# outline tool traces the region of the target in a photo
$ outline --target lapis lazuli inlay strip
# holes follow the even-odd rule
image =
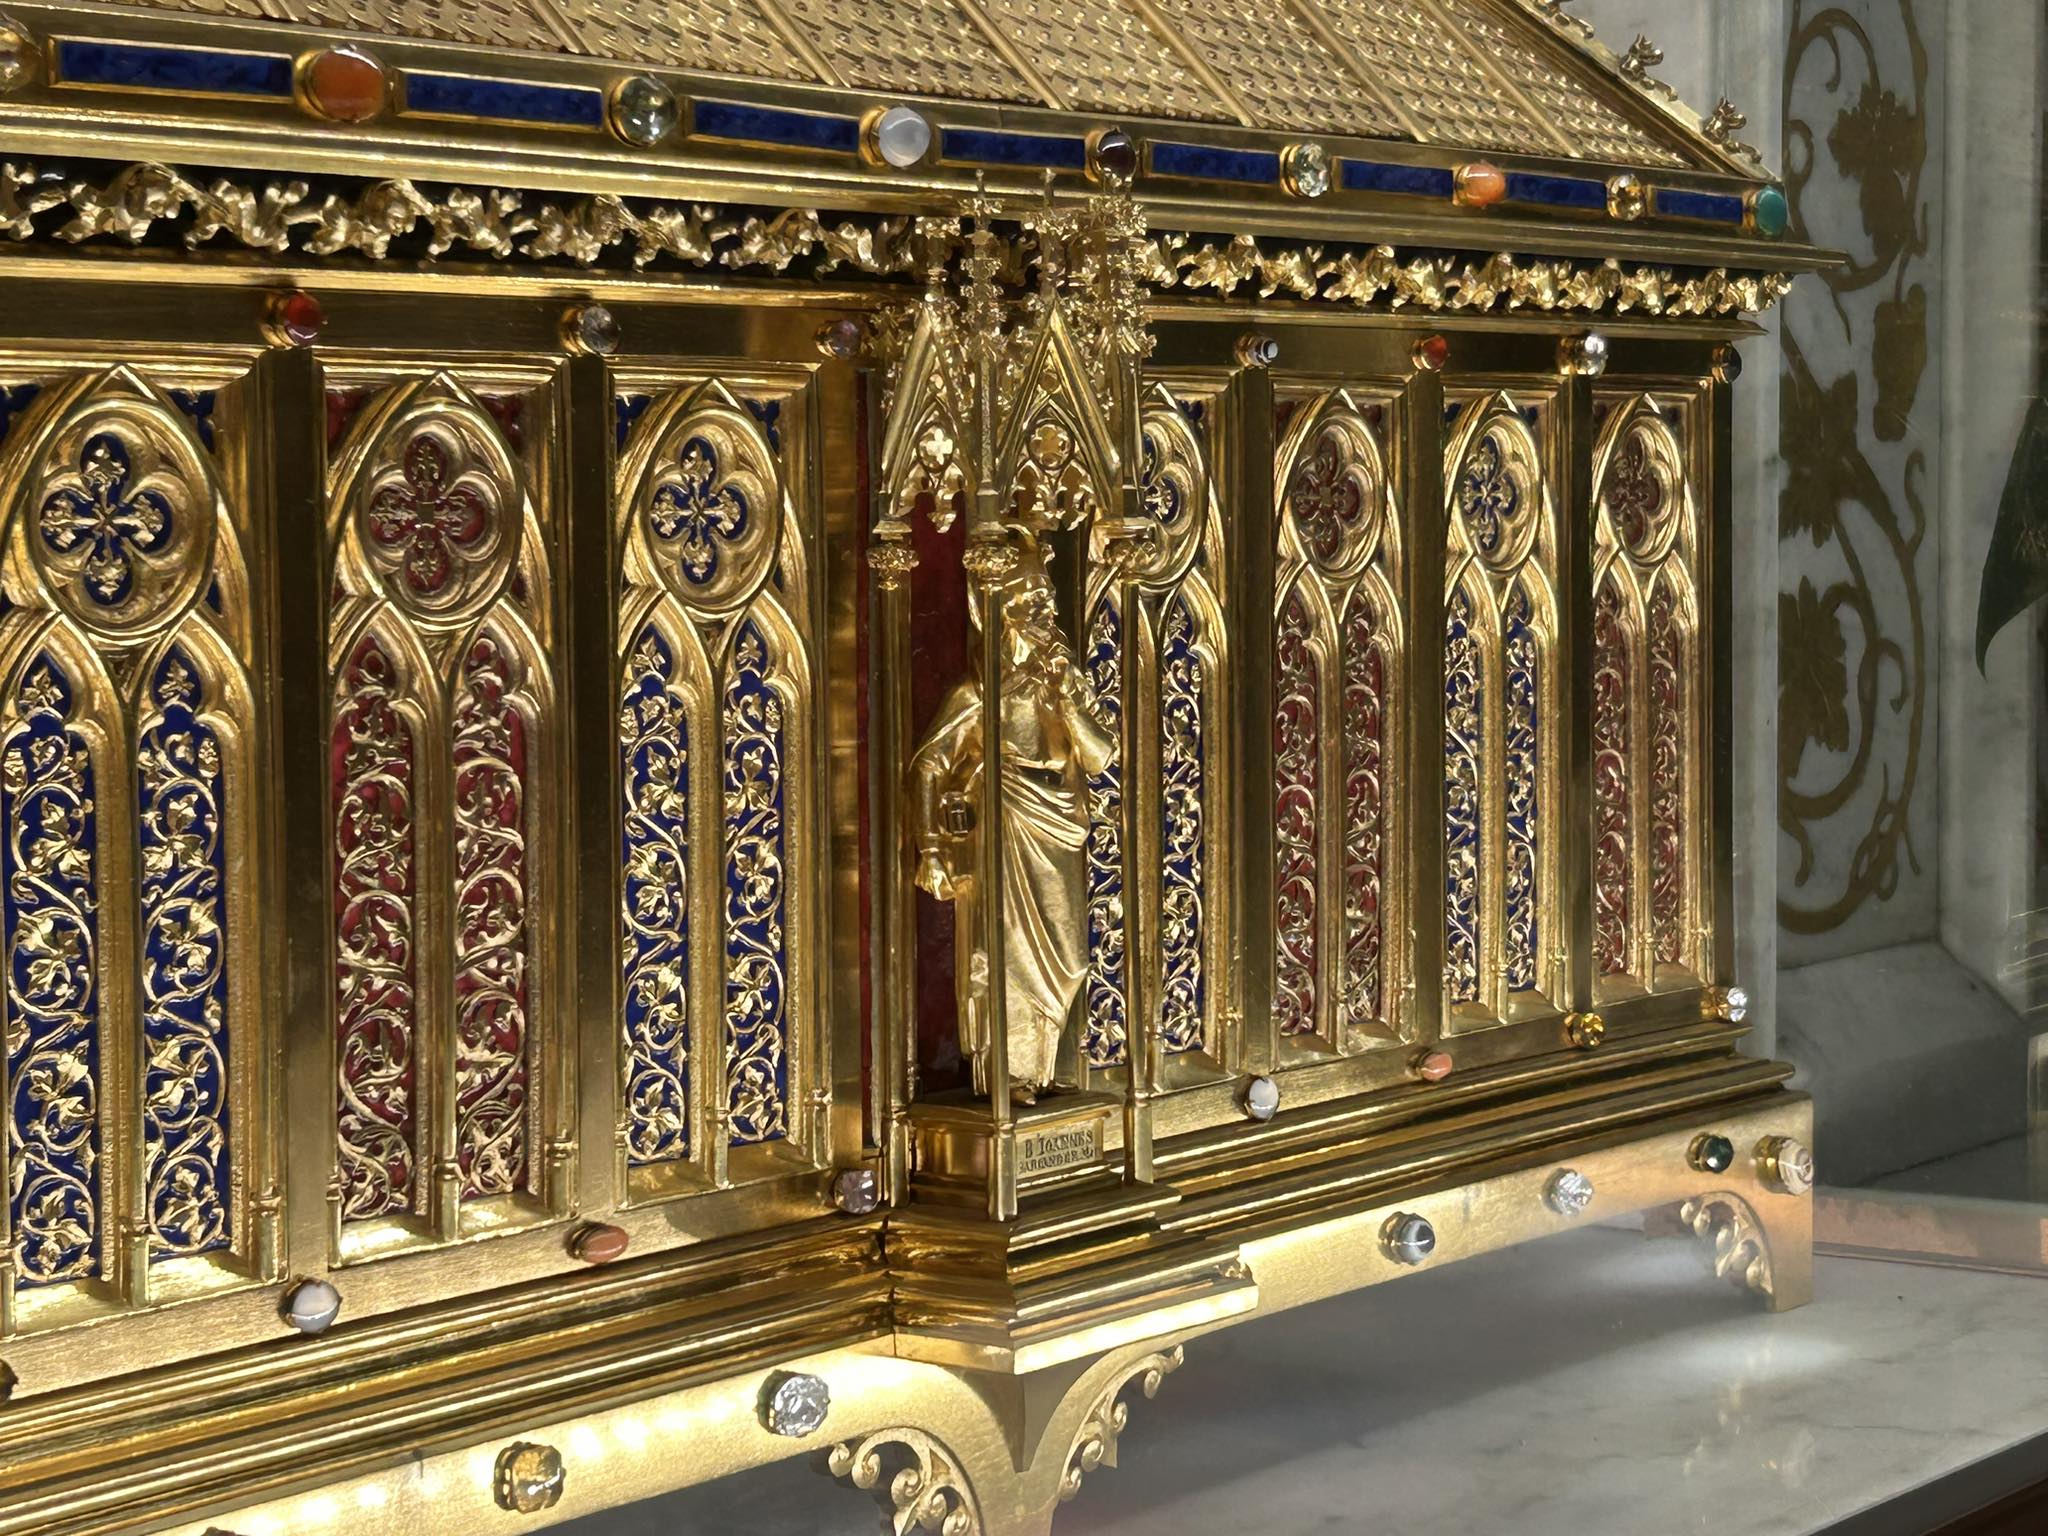
[[[1507,197],[1512,201],[1604,210],[1607,205],[1607,189],[1604,182],[1582,178],[1537,175],[1526,173],[1510,173],[1507,178]]]
[[[948,128],[942,134],[942,153],[946,160],[1084,171],[1087,160],[1086,140],[1074,137],[977,129]]]
[[[56,41],[55,77],[58,84],[258,96],[290,97],[293,89],[293,65],[289,55],[66,39]]]
[[[1280,176],[1280,156],[1275,152],[1242,150],[1172,142],[1156,142],[1151,145],[1151,169],[1156,175],[1249,183],[1276,183]]]
[[[729,102],[705,101],[693,105],[691,132],[696,136],[852,153],[859,149],[860,127],[858,119]]]
[[[1340,183],[1344,190],[1449,197],[1455,192],[1455,175],[1449,168],[1345,159],[1340,162]]]
[[[1655,207],[1658,214],[1673,217],[1740,224],[1745,218],[1744,198],[1736,195],[1716,194],[1678,189],[1660,188],[1655,192]]]
[[[589,88],[408,71],[404,78],[404,110],[411,114],[469,118],[579,129],[602,129],[605,119],[604,94]]]

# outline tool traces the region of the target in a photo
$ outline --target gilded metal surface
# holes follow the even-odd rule
[[[985,742],[983,686],[975,677],[960,683],[946,698],[910,762],[920,889],[954,904],[962,947],[955,966],[961,1047],[973,1060],[976,1092],[990,1092],[988,996],[998,988],[1003,994],[1010,1092],[1024,1103],[1053,1082],[1069,1013],[1088,971],[1085,878],[1088,819],[1083,798],[1086,781],[1109,767],[1115,743],[1092,710],[1088,684],[1059,631],[1053,592],[1042,551],[1032,550],[993,596],[1001,605],[1000,739],[993,755]],[[993,756],[1003,783],[996,843],[1005,871],[1001,887],[1004,966],[998,972],[978,943],[977,901],[984,900],[971,832],[975,792]],[[953,825],[954,807],[970,816],[966,828]]]
[[[1781,1306],[1803,1299],[1809,1207],[1747,1164],[1707,1179],[1681,1153],[1701,1133],[1806,1141],[1811,1116],[1701,1003],[1724,860],[1704,758],[1712,570],[1649,593],[1627,675],[1632,949],[1652,986],[1609,1001],[1591,981],[1593,796],[1571,776],[1572,630],[1593,575],[1552,519],[1592,504],[1614,525],[1617,583],[1654,518],[1622,445],[1600,500],[1589,384],[1549,379],[1547,314],[1706,321],[1616,339],[1616,398],[1687,396],[1705,343],[1784,292],[1781,275],[1665,264],[1746,247],[1633,225],[1606,256],[1460,255],[1447,210],[1391,225],[1413,248],[1275,236],[1343,225],[1219,209],[1196,236],[1156,229],[1112,168],[1095,196],[953,209],[917,178],[830,183],[870,212],[820,215],[828,186],[678,133],[652,173],[568,151],[526,191],[522,138],[472,159],[477,125],[440,123],[374,182],[347,163],[383,129],[291,149],[305,173],[177,170],[124,141],[117,164],[0,173],[19,328],[96,337],[0,361],[6,552],[0,563],[0,794],[10,975],[0,1313],[13,1396],[0,1416],[0,1530],[486,1528],[509,1491],[535,1526],[791,1453],[758,1419],[764,1386],[786,1370],[831,1383],[831,1470],[880,1495],[891,1527],[1041,1536],[1054,1503],[1115,1454],[1131,1383],[1151,1391],[1194,1334],[1394,1277],[1376,1236],[1396,1208],[1432,1223],[1443,1262],[1551,1231],[1542,1189],[1568,1149],[1603,1217],[1686,1202]],[[726,0],[687,13],[516,0],[483,9],[262,1],[272,18],[717,70],[743,104],[848,111],[845,87],[1201,119],[1241,146],[1262,126],[1376,132],[1720,168],[1643,94],[1557,47],[1567,29],[1467,0],[1261,5],[1245,19],[1199,0],[953,0],[941,15]],[[986,1098],[921,1089],[919,845],[938,832],[944,880],[976,884],[955,975]],[[954,707],[913,721],[910,598],[935,581],[981,618]],[[260,285],[316,288],[333,321],[313,348],[266,346]],[[619,351],[561,357],[564,303],[616,305]],[[328,1334],[284,1331],[284,1275],[347,1293]],[[1445,837],[1452,735],[1469,745],[1470,870]],[[509,1412],[555,1448],[509,1489],[499,1470]],[[1414,346],[1433,313],[1460,315],[1449,373],[1416,373]],[[391,41],[397,69],[526,67]],[[304,1448],[344,1396],[380,1408],[344,1419],[308,1489]],[[851,311],[873,338],[857,369],[815,339]],[[834,1171],[872,1168],[882,1208],[833,1207]],[[1446,873],[1469,889],[1469,946],[1435,920]],[[1451,1078],[1413,1073],[1416,1050],[1465,1025]],[[905,773],[927,728],[944,769],[921,805]],[[1715,428],[1704,410],[1677,437],[1695,479]],[[112,1451],[81,1464],[79,1423]]]
[[[1059,109],[1300,128],[1342,125],[1346,132],[1482,147],[1519,148],[1534,143],[1579,157],[1677,165],[1700,120],[1690,114],[1637,122],[1627,110],[1625,88],[1597,63],[1561,58],[1540,20],[1462,0],[1262,0],[1250,13],[1221,9],[1207,0],[1147,0],[1105,9],[1050,0],[952,0],[935,16],[897,2],[846,15],[824,12],[811,0],[696,0],[681,10],[629,0],[599,5],[560,0],[495,0],[483,5],[427,0],[377,8],[356,0],[127,0],[155,11],[293,22],[410,40],[455,42],[508,52],[559,53],[801,86],[820,84],[1034,104]]]
[[[1604,997],[1639,988],[1694,984],[1705,972],[1705,848],[1699,837],[1704,788],[1700,773],[1704,663],[1699,636],[1701,536],[1690,445],[1696,406],[1684,396],[1606,397],[1609,414],[1596,455],[1594,545],[1594,734],[1596,962]]]
[[[1558,724],[1559,551],[1548,453],[1540,438],[1550,418],[1541,406],[1501,393],[1466,404],[1445,463],[1448,501],[1445,774],[1446,922],[1446,1000],[1455,1023],[1469,1029],[1560,997],[1559,814],[1562,737]]]

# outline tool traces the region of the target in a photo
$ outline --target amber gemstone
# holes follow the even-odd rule
[[[1501,201],[1507,194],[1507,182],[1505,174],[1488,162],[1476,161],[1459,167],[1456,173],[1456,199],[1466,206],[1481,208],[1489,207]]]
[[[629,1235],[620,1227],[608,1224],[590,1224],[580,1229],[572,1239],[571,1248],[575,1257],[589,1264],[600,1265],[611,1262],[623,1256],[629,1245]]]
[[[384,70],[376,60],[354,49],[334,48],[315,53],[306,61],[302,76],[305,99],[318,114],[336,122],[363,122],[380,114],[385,103],[386,85]]]
[[[310,346],[318,337],[325,323],[324,309],[314,296],[301,289],[275,298],[271,308],[272,327],[277,338],[291,346]]]
[[[1416,1059],[1413,1069],[1416,1076],[1426,1082],[1434,1083],[1441,1081],[1450,1075],[1454,1068],[1453,1058],[1446,1051],[1432,1050],[1422,1054]]]
[[[1450,348],[1447,338],[1439,334],[1427,337],[1417,342],[1413,350],[1413,359],[1417,367],[1431,372],[1440,371],[1447,365]]]

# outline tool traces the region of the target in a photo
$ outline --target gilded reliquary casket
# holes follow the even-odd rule
[[[7,963],[0,1271],[0,1532],[536,1526],[803,1451],[882,1499],[893,1528],[1040,1532],[1193,1339],[1229,1324],[1602,1217],[1659,1211],[1708,1241],[1718,1269],[1787,1307],[1810,1286],[1810,1114],[1780,1065],[1741,1056],[1730,847],[1732,345],[1818,254],[1799,243],[1726,103],[1702,120],[1549,2],[1083,6],[1065,0],[352,8],[249,3],[11,8],[0,20],[0,540],[0,877]]]

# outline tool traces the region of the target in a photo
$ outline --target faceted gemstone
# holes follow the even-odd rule
[[[844,1169],[834,1180],[834,1199],[839,1209],[850,1214],[861,1215],[872,1213],[879,1206],[879,1187],[875,1172],[872,1168]]]
[[[1612,177],[1607,184],[1608,209],[1611,216],[1619,220],[1633,221],[1642,218],[1648,207],[1647,192],[1640,180],[1632,174],[1624,173]]]
[[[1290,146],[1283,157],[1286,186],[1297,195],[1309,198],[1319,198],[1329,190],[1331,183],[1331,159],[1327,149],[1319,143],[1303,143]]]
[[[1460,166],[1455,173],[1456,200],[1466,206],[1478,208],[1489,207],[1501,201],[1507,194],[1507,181],[1504,173],[1488,162],[1477,161]]]
[[[382,66],[372,57],[353,48],[330,48],[314,53],[305,60],[301,76],[305,101],[318,115],[334,121],[353,123],[369,120],[382,112],[386,98],[386,80]]]
[[[1716,377],[1723,382],[1732,383],[1740,377],[1743,365],[1739,352],[1732,344],[1723,343],[1715,349],[1713,364]],[[1731,1004],[1734,995],[1742,989],[1732,989],[1730,996]],[[1746,993],[1744,999],[1746,1005]]]
[[[1561,1170],[1552,1176],[1545,1189],[1545,1203],[1558,1215],[1575,1218],[1589,1207],[1595,1193],[1592,1181],[1577,1170],[1568,1168]]]
[[[1244,1110],[1250,1118],[1260,1121],[1268,1121],[1272,1119],[1280,1105],[1280,1092],[1278,1084],[1271,1077],[1261,1076],[1253,1079],[1246,1087],[1243,1098]]]
[[[310,1278],[299,1282],[286,1296],[283,1311],[285,1321],[304,1335],[312,1336],[324,1333],[335,1321],[341,1308],[342,1299],[336,1287],[324,1279]]]
[[[1747,991],[1740,987],[1733,987],[1728,989],[1725,995],[1725,1011],[1730,1022],[1742,1022],[1746,1017],[1749,1001]]]
[[[291,346],[310,346],[318,337],[325,324],[324,310],[317,298],[301,289],[277,297],[272,301],[271,316],[274,330],[278,338]]]
[[[825,1422],[830,1406],[830,1394],[826,1383],[814,1374],[788,1373],[772,1377],[763,1407],[763,1422],[770,1431],[778,1436],[801,1438],[816,1432]]]
[[[859,321],[846,316],[821,327],[816,338],[819,349],[824,355],[841,360],[851,360],[860,353],[864,340],[864,331]]]
[[[1727,1136],[1716,1134],[1706,1134],[1695,1139],[1690,1150],[1690,1161],[1697,1170],[1716,1174],[1726,1172],[1733,1164],[1735,1157],[1735,1146]]]
[[[0,26],[0,91],[11,90],[24,83],[32,73],[36,57],[34,46],[25,34],[11,26]]]
[[[1134,177],[1138,168],[1138,151],[1136,143],[1122,129],[1100,130],[1092,139],[1090,146],[1090,168],[1098,180],[1108,176],[1125,181]]]
[[[870,116],[863,138],[870,158],[895,168],[904,169],[917,165],[926,157],[932,145],[933,133],[930,122],[921,113],[907,106],[895,106]]]
[[[1598,1013],[1573,1013],[1566,1019],[1566,1034],[1568,1042],[1575,1048],[1589,1050],[1596,1048],[1603,1042],[1605,1033],[1605,1022]]]
[[[1441,1081],[1448,1077],[1454,1069],[1454,1062],[1449,1053],[1441,1050],[1433,1050],[1422,1053],[1416,1060],[1413,1067],[1414,1074],[1423,1081],[1433,1083]]]
[[[1447,338],[1439,334],[1424,338],[1415,344],[1412,354],[1415,365],[1421,369],[1434,372],[1442,370],[1447,364],[1450,348]]]
[[[1432,1224],[1426,1217],[1411,1213],[1398,1213],[1388,1219],[1382,1233],[1382,1247],[1389,1257],[1404,1265],[1419,1265],[1430,1257],[1436,1244],[1436,1235]]]
[[[607,356],[616,350],[621,336],[620,325],[613,313],[605,305],[592,303],[580,306],[569,314],[567,326],[567,340],[573,349],[590,355]]]
[[[629,1245],[629,1235],[617,1225],[594,1223],[585,1226],[576,1233],[571,1243],[571,1251],[577,1259],[593,1265],[602,1265],[623,1257]]]
[[[531,1514],[553,1507],[561,1498],[566,1482],[566,1467],[558,1450],[550,1445],[518,1442],[501,1451],[497,1461],[494,1493],[498,1505],[509,1512]]]
[[[673,130],[678,120],[678,106],[673,92],[659,81],[647,75],[636,75],[622,81],[613,89],[610,118],[614,132],[625,142],[644,147],[658,143]]]
[[[1789,204],[1782,188],[1767,185],[1750,195],[1750,213],[1755,229],[1763,235],[1774,238],[1783,234],[1789,226]]]
[[[1238,350],[1239,360],[1247,367],[1268,367],[1278,360],[1279,345],[1276,339],[1264,333],[1248,333],[1239,339]]]
[[[1559,345],[1559,368],[1562,373],[1596,377],[1604,372],[1608,360],[1609,346],[1607,339],[1599,332],[1588,332],[1578,336],[1565,338]]]

